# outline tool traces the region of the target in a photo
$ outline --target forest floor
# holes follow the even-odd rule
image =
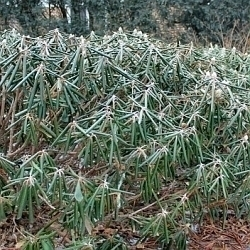
[[[217,221],[210,220],[209,217],[203,219],[202,225],[198,226],[194,232],[190,228],[188,240],[188,250],[250,250],[250,223],[245,219],[236,219],[233,215],[229,215],[224,226],[222,222],[223,218]],[[56,250],[64,249],[66,245],[68,245],[73,242],[67,231],[60,226],[57,219],[60,214],[51,215],[50,207],[43,207],[36,215],[36,222],[31,226],[29,223],[28,214],[23,216],[21,220],[16,220],[14,214],[9,214],[7,218],[0,223],[0,250],[21,250],[24,243],[24,236],[28,232],[34,235],[50,221],[54,220],[55,222],[50,225],[50,229],[56,232]],[[92,235],[104,239],[108,239],[113,237],[117,234],[128,242],[128,250],[137,250],[144,249],[151,250],[162,249],[155,238],[148,238],[145,241],[138,243],[140,238],[139,233],[134,231],[126,220],[116,221],[109,219],[107,221],[98,223],[92,231]],[[158,208],[151,207],[151,212]],[[130,212],[128,211],[122,211],[125,214]],[[176,249],[171,247],[167,249]]]

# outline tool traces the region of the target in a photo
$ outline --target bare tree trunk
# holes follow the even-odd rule
[[[71,0],[71,6],[72,30],[76,32],[74,33],[80,34],[89,33],[90,27],[90,16],[89,9],[87,5],[84,0]]]

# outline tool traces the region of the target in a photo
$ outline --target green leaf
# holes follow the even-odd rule
[[[81,183],[79,179],[75,188],[74,198],[79,202],[81,202],[83,200],[83,196],[81,188]]]

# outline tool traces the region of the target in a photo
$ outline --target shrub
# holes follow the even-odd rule
[[[23,233],[26,245],[36,250],[45,242],[52,245],[51,238],[61,235],[66,229],[68,242],[76,250],[76,246],[100,249],[125,248],[132,244],[144,244],[154,237],[161,247],[176,245],[178,249],[185,249],[191,230],[206,216],[226,222],[227,211],[234,211],[235,216],[249,215],[248,195],[249,191],[249,163],[250,159],[249,134],[249,55],[240,53],[235,50],[215,47],[197,48],[192,45],[168,45],[156,40],[152,40],[137,30],[130,34],[119,30],[110,36],[98,37],[93,32],[86,38],[64,34],[55,29],[43,37],[34,38],[7,31],[2,34],[0,55],[1,77],[0,83],[1,91],[0,122],[2,134],[0,148],[1,180],[0,219],[13,215],[18,220],[26,218],[31,225],[39,224],[39,231]],[[134,231],[131,241],[128,236]]]

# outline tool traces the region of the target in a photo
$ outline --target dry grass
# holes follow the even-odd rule
[[[206,46],[210,44],[211,42],[211,37],[215,37],[218,42],[218,45],[225,48],[229,49],[231,48],[235,48],[243,53],[247,53],[248,50],[249,52],[250,46],[250,25],[249,23],[245,24],[240,24],[239,20],[235,20],[231,29],[227,30],[226,32],[222,30],[223,23],[224,21],[223,20],[219,20],[220,26],[220,30],[217,32],[210,30],[210,35],[205,36],[201,36],[201,37],[196,39],[196,43],[194,44],[198,45],[202,43]]]

